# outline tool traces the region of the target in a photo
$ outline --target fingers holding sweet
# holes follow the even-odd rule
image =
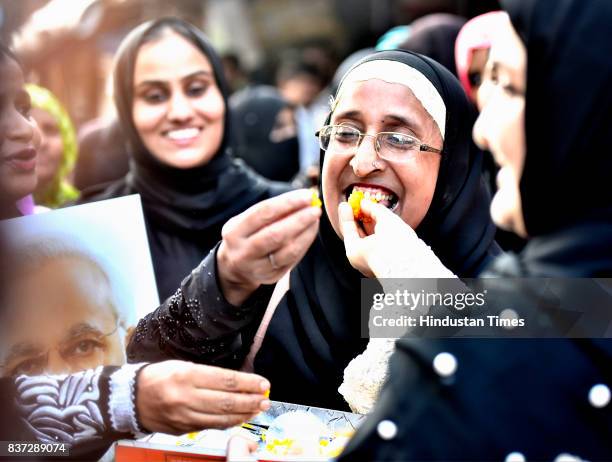
[[[406,236],[412,234],[413,232],[412,228],[397,215],[386,207],[378,203],[367,200],[362,200],[361,205],[361,211],[363,215],[371,220],[374,224],[375,233],[382,233],[386,234],[391,233],[406,235]]]
[[[268,380],[259,375],[212,366],[194,364],[189,371],[189,376],[187,380],[191,381],[196,387],[201,388],[215,390],[248,393],[255,393],[262,394],[271,388]]]
[[[296,265],[303,257],[309,249],[317,234],[318,230],[318,221],[317,221],[301,231],[285,244],[271,255],[277,269],[276,271],[280,271],[281,276]],[[272,274],[272,278],[278,280],[276,274]],[[271,262],[268,263],[271,268]]]
[[[305,230],[312,229],[318,229],[318,222],[321,215],[321,209],[317,207],[309,207],[298,211],[266,227],[251,237],[251,251],[255,257],[266,256],[272,252],[276,252],[289,245],[302,234]]]
[[[135,404],[141,426],[150,431],[160,431],[173,434],[209,428],[224,428],[241,423],[269,407],[270,403],[264,394],[270,385],[268,381],[257,375],[225,370],[220,368],[198,365],[183,361],[171,360],[145,366],[141,371],[136,384],[136,397]]]
[[[297,244],[307,246],[302,253],[300,249],[294,253],[303,255],[312,241],[297,238],[307,229],[312,231],[317,229],[321,211],[320,206],[312,205],[313,197],[312,192],[303,189],[303,194],[293,196],[289,199],[285,198],[283,202],[293,202],[293,206],[284,204],[282,213],[274,215],[276,219],[259,229],[248,224],[247,228],[255,232],[247,233],[235,224],[253,219],[255,215],[246,213],[232,219],[233,222],[226,225],[221,245],[217,253],[218,275],[221,288],[226,299],[232,304],[239,306],[261,284],[271,284],[277,282],[298,260],[278,260],[275,255],[286,247],[293,247]],[[259,204],[248,210],[267,210]],[[259,224],[270,221],[272,215],[267,215]],[[279,207],[279,202],[273,202],[270,198],[266,203]],[[296,209],[296,203],[300,206]]]
[[[361,238],[365,236],[363,232],[359,227],[355,220],[352,207],[346,202],[341,202],[338,207],[338,214],[341,234],[346,246],[348,241],[349,245]]]
[[[256,414],[270,409],[270,401],[262,394],[235,393],[206,389],[195,389],[193,393],[194,400],[189,407],[195,411],[210,414]]]
[[[222,235],[224,239],[229,235],[238,238],[245,238],[259,231],[263,228],[290,214],[306,207],[310,205],[312,198],[312,193],[306,189],[294,190],[263,201],[252,206],[244,212],[228,221],[223,228]]]

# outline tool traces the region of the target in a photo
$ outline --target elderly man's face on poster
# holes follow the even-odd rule
[[[69,373],[103,365],[116,365],[125,363],[124,343],[125,327],[119,317],[110,281],[103,269],[91,259],[77,255],[60,255],[43,259],[37,264],[14,268],[10,274],[9,296],[2,314],[0,360],[2,376]]]

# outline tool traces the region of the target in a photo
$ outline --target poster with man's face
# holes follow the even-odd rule
[[[157,307],[159,303],[139,196],[129,196],[18,218],[0,223],[0,230],[8,243],[9,255],[3,278],[7,284],[7,292],[0,304],[0,376],[7,376],[70,373],[103,365],[120,365],[126,361],[125,348],[129,333],[139,319]]]

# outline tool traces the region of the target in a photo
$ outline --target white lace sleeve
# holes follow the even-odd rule
[[[105,427],[103,415],[100,409],[100,377],[103,367],[99,368],[69,375],[53,376],[21,376],[16,379],[17,393],[16,401],[17,407],[21,412],[26,425],[40,442],[63,442],[71,444],[76,444],[84,440],[100,439],[105,431]]]
[[[394,351],[396,338],[370,338],[366,350],[351,360],[345,369],[343,381],[338,390],[353,411],[366,414],[372,410],[377,400],[383,385],[388,376],[388,365],[390,357]],[[427,244],[415,235],[413,239],[402,240],[402,252],[390,261],[384,253],[374,254],[371,262],[373,269],[385,292],[392,293],[397,289],[402,287],[401,279],[419,278],[421,288],[430,283],[435,291],[435,278],[458,278],[439,259]],[[422,306],[422,314],[426,314],[429,306]]]

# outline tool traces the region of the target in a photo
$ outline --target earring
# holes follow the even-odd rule
[[[377,170],[380,169],[380,165],[379,165],[377,160],[373,160],[372,163],[372,167]]]

